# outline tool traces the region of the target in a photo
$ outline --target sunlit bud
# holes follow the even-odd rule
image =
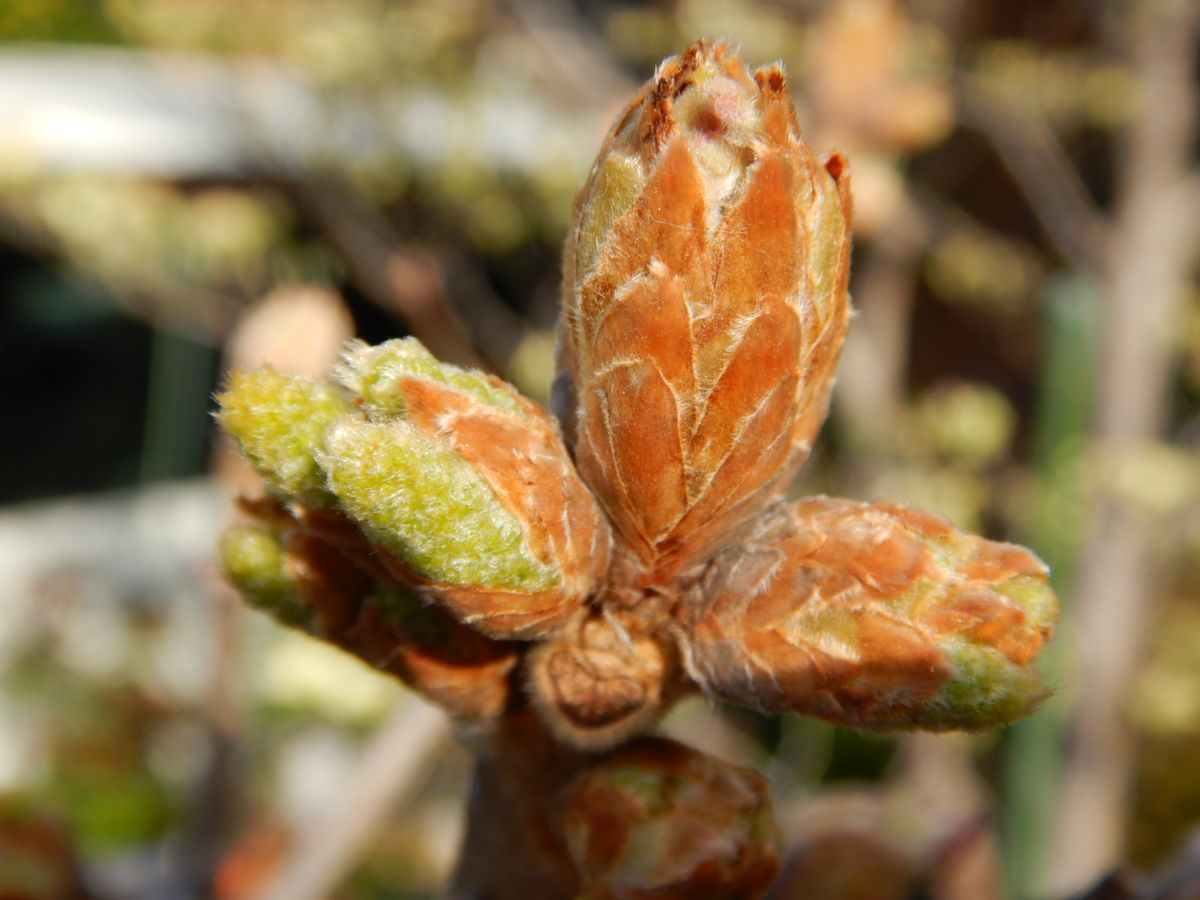
[[[761,898],[778,873],[777,841],[766,781],[754,771],[739,768],[668,740],[648,738],[630,744],[587,770],[565,791],[563,820],[566,844],[582,880],[583,896],[597,900],[690,900],[694,898]]]
[[[338,379],[345,387],[362,397],[366,407],[374,412],[403,416],[407,415],[409,401],[406,390],[406,382],[416,379],[450,387],[483,403],[528,418],[537,412],[537,408],[502,380],[479,371],[464,369],[438,360],[415,338],[391,339],[376,346],[357,340],[349,343],[335,372]]]
[[[583,749],[598,750],[610,747],[650,726],[662,711],[666,697],[677,682],[678,663],[670,647],[638,631],[636,621],[624,618],[620,613],[611,612],[607,615],[589,614],[567,626],[531,653],[529,690],[540,713],[558,739]]]
[[[615,124],[576,203],[576,217],[567,242],[555,408],[568,432],[581,473],[639,557],[651,581],[664,582],[725,540],[733,529],[783,491],[805,456],[826,413],[833,374],[850,313],[846,291],[850,248],[850,202],[846,160],[835,154],[822,164],[815,160],[801,136],[782,70],[776,64],[749,73],[728,47],[698,42],[683,55],[666,61]]]
[[[367,414],[342,417],[328,434],[320,462],[342,507],[383,551],[397,579],[428,591],[464,621],[495,638],[532,638],[553,630],[577,610],[608,563],[610,536],[597,504],[575,472],[552,418],[500,380],[437,362],[412,338],[375,347],[352,346],[338,375],[346,386],[362,394]]]
[[[686,657],[693,678],[709,693],[766,712],[800,712],[863,729],[918,728],[937,730],[985,728],[1009,722],[1030,712],[1047,695],[1033,664],[1053,630],[1059,610],[1044,563],[1024,548],[963,534],[939,517],[903,507],[820,497],[778,506],[765,513],[743,545],[718,556],[686,606],[693,621]]]
[[[289,375],[267,367],[249,372],[234,371],[224,392],[217,397],[221,408],[216,417],[222,426],[236,441],[250,463],[276,492],[314,505],[328,505],[332,500],[325,488],[325,477],[316,460],[326,432],[334,420],[352,409],[346,393],[333,385],[302,376]]]

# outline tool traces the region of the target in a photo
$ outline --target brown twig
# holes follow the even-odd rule
[[[497,725],[495,731],[479,749],[467,810],[468,831],[459,857],[459,866],[444,900],[522,900],[533,897],[574,897],[578,887],[577,877],[555,823],[554,804],[563,786],[584,767],[587,757],[553,738],[530,707],[506,715]]]

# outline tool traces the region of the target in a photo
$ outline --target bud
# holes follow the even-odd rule
[[[726,46],[698,42],[679,58],[668,59],[616,122],[576,203],[576,218],[565,249],[565,279],[555,406],[571,439],[579,469],[654,583],[663,583],[713,549],[734,528],[780,493],[805,458],[826,412],[833,373],[848,321],[847,283],[850,246],[850,202],[845,160],[836,154],[820,165],[802,140],[782,70],[777,64],[750,74]]]
[[[570,624],[531,653],[529,691],[543,719],[560,741],[578,748],[595,751],[610,747],[648,727],[663,710],[665,696],[677,685],[678,662],[670,649],[646,634],[634,617],[607,610],[605,615],[591,613]]]
[[[350,400],[336,386],[301,376],[289,375],[268,367],[248,372],[233,371],[226,390],[216,398],[221,408],[217,416],[219,423],[237,442],[242,452],[273,490],[288,498],[319,506],[328,506],[332,500],[325,488],[325,477],[316,460],[326,432],[333,421],[351,409]]]
[[[296,581],[288,568],[283,539],[280,535],[266,528],[255,526],[235,526],[226,530],[220,538],[219,553],[222,566],[230,581],[243,595],[246,601],[288,625],[306,630],[310,627],[313,612],[302,600]]]
[[[378,346],[352,345],[338,374],[347,387],[361,394],[367,417],[345,416],[330,430],[319,460],[341,505],[381,550],[395,578],[432,594],[463,621],[496,638],[534,638],[555,629],[577,610],[609,563],[609,529],[589,491],[576,474],[552,418],[500,380],[437,362],[414,338]]]
[[[568,851],[580,874],[583,895],[596,900],[681,900],[700,897],[762,897],[778,873],[777,838],[765,779],[751,770],[736,767],[666,739],[646,738],[630,744],[583,773],[563,793],[563,828]]]
[[[1047,695],[1032,664],[1053,631],[1059,608],[1044,564],[1026,549],[963,534],[935,515],[888,504],[865,504],[819,497],[775,506],[764,514],[743,546],[719,554],[687,605],[693,620],[686,657],[692,677],[709,693],[766,712],[801,712],[855,728],[977,729],[1007,723],[1028,713]]]
[[[408,590],[391,585],[373,584],[343,549],[303,530],[301,521],[293,519],[279,531],[263,526],[233,526],[221,538],[221,559],[226,572],[249,602],[280,621],[340,647],[373,667],[396,676],[459,719],[490,721],[507,706],[510,674],[518,659],[514,645],[493,641],[456,621],[448,612],[427,603]]]

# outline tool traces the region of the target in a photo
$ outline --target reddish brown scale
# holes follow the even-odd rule
[[[679,58],[667,61],[612,131],[577,205],[578,217],[566,250],[566,286],[560,360],[568,393],[560,411],[581,473],[644,568],[639,584],[666,585],[735,535],[749,518],[782,492],[806,454],[828,404],[828,384],[848,319],[845,272],[811,273],[815,252],[830,266],[848,268],[847,188],[815,162],[802,140],[782,73],[775,67],[751,75],[725,48],[700,42]],[[623,201],[633,182],[637,193]],[[832,166],[842,180],[844,165]],[[581,252],[589,268],[579,270]]]
[[[1025,550],[960,534],[938,516],[889,504],[864,504],[821,497],[774,507],[759,519],[753,533],[740,546],[716,557],[695,591],[695,600],[679,608],[687,623],[687,658],[693,677],[710,693],[769,712],[797,711],[859,728],[972,727],[972,715],[984,716],[983,707],[948,708],[939,691],[956,673],[953,654],[965,644],[1001,653],[1016,668],[1034,661],[1052,631],[1053,607],[1025,606],[1004,592],[1012,579],[1032,579],[1034,603],[1051,602],[1043,564]],[[1021,670],[1005,677],[1025,678]],[[1024,708],[1015,702],[1011,715]]]

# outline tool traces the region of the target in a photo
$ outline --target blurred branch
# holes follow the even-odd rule
[[[632,94],[638,85],[618,65],[606,44],[596,38],[591,27],[571,5],[560,0],[509,0],[505,4],[511,17],[521,29],[526,49],[537,56],[540,68],[548,73],[551,83],[573,100],[584,97],[596,106],[603,107]]]
[[[454,305],[462,313],[465,326],[469,329],[474,345],[495,371],[506,377],[504,368],[529,328],[529,323],[497,296],[489,281],[480,259],[449,243],[431,250],[445,275],[449,295],[454,298]]]
[[[538,137],[551,131],[585,155],[606,112],[588,93],[553,106],[528,93],[481,97],[492,117],[481,117],[479,103],[465,103],[442,85],[398,83],[393,90],[367,98],[341,92],[324,92],[298,69],[263,59],[240,61],[198,54],[118,48],[36,46],[0,48],[0,158],[23,173],[89,172],[184,179],[243,177],[268,168],[287,173],[305,172],[316,160],[334,170],[347,168],[356,160],[398,153],[417,166],[436,166],[448,159],[473,162],[493,172],[531,177],[556,160],[559,149]],[[487,129],[490,121],[504,121],[504,129]]]
[[[1195,81],[1200,11],[1191,0],[1159,0],[1130,7],[1123,32],[1130,36],[1133,68],[1142,102],[1122,139],[1116,211],[1107,261],[1106,308],[1102,349],[1104,362],[1096,386],[1096,435],[1103,450],[1124,451],[1159,437],[1166,426],[1174,342],[1171,335],[1191,260],[1191,210],[1181,201],[1196,173],[1188,171],[1200,99]],[[1082,554],[1072,633],[1073,665],[1065,680],[1077,693],[1053,844],[1050,889],[1055,894],[1078,890],[1095,881],[1120,859],[1126,828],[1133,759],[1132,737],[1121,710],[1142,651],[1157,576],[1151,552],[1157,535],[1129,501],[1102,495],[1093,531]]]
[[[870,244],[863,264],[855,270],[853,295],[859,319],[848,335],[836,387],[839,409],[853,432],[877,447],[886,447],[897,415],[903,403],[906,382],[912,306],[916,289],[919,261],[928,244],[931,228],[928,215],[908,196]]]
[[[1089,197],[1075,168],[1050,127],[1030,110],[1018,110],[1008,107],[968,80],[958,83],[957,94],[960,121],[983,134],[992,144],[1023,194],[1050,241],[1060,255],[1076,270],[1098,272],[1105,266],[1106,224]]]
[[[330,179],[295,179],[285,184],[343,258],[356,285],[374,303],[405,322],[412,333],[435,355],[445,361],[465,366],[488,367],[473,347],[465,326],[446,296],[445,278],[438,260],[432,253],[401,244],[383,215],[346,185]]]
[[[407,694],[388,721],[368,742],[353,776],[341,795],[339,805],[301,837],[274,884],[259,895],[260,900],[322,900],[331,896],[350,871],[388,816],[417,785],[433,762],[436,753],[449,737],[449,722],[443,712]]]
[[[232,293],[181,281],[156,278],[143,278],[136,283],[110,284],[98,278],[122,310],[147,324],[209,346],[220,346],[244,306],[244,302]],[[22,250],[34,256],[71,261],[71,253],[49,230],[33,226],[0,208],[0,241]]]

